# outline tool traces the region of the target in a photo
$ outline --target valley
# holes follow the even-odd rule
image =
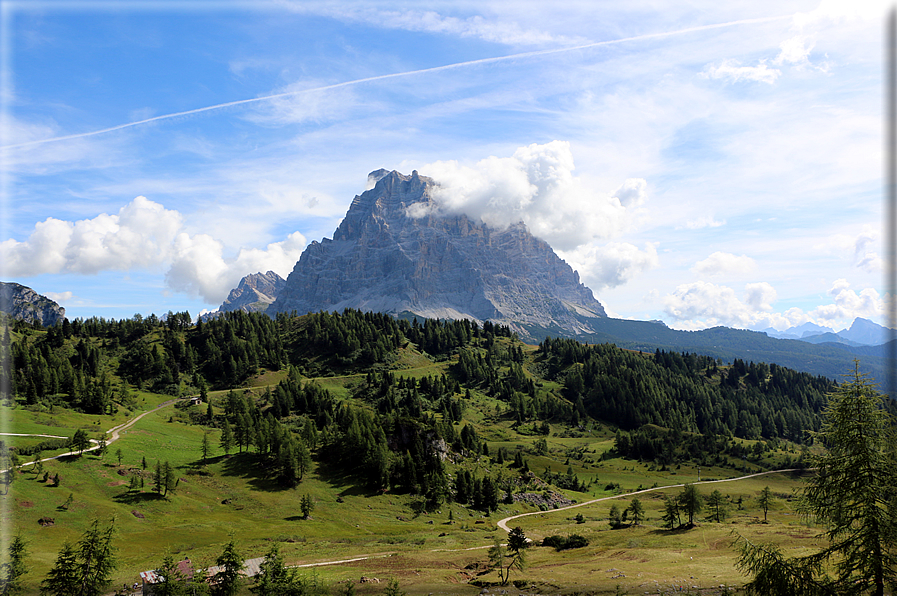
[[[34,381],[22,372],[16,407],[4,406],[5,432],[66,436],[83,429],[94,440],[113,436],[106,432],[142,415],[100,454],[96,450],[41,463],[48,478],[23,464],[7,489],[3,524],[29,541],[27,585],[34,591],[51,567],[63,541],[76,541],[94,519],[115,521],[118,562],[110,588],[135,581],[138,572],[159,567],[166,553],[209,566],[232,539],[245,559],[262,557],[276,541],[288,565],[298,565],[338,594],[351,581],[358,593],[382,593],[391,578],[407,593],[477,593],[484,587],[534,593],[640,593],[740,585],[745,580],[734,567],[733,530],[748,538],[770,540],[798,552],[818,546],[818,529],[804,524],[789,501],[801,473],[774,471],[800,462],[808,448],[787,438],[774,422],[764,431],[760,418],[728,433],[711,422],[725,419],[725,397],[775,395],[773,378],[789,379],[803,402],[787,420],[813,426],[828,381],[773,368],[761,383],[751,379],[751,368],[665,353],[642,353],[564,341],[525,346],[503,328],[428,321],[422,325],[348,311],[342,315],[267,318],[243,313],[202,325],[188,325],[181,316],[162,321],[81,322],[68,339],[28,325],[16,325],[12,343],[33,346],[43,359],[55,353],[96,360],[96,377],[86,374],[72,386],[112,387],[99,413],[86,412],[92,400],[60,392],[38,395]],[[598,414],[619,407],[579,386],[579,375],[597,387],[598,353],[613,362],[619,379],[641,366],[639,393],[680,427],[659,426],[649,410],[631,409],[630,418]],[[737,478],[761,472],[771,473],[718,484],[696,484],[705,497],[718,487],[729,513],[718,523],[702,512],[695,527],[665,529],[663,496],[680,494],[682,484]],[[220,333],[234,346],[265,344],[258,330],[270,328],[277,339],[263,351],[284,356],[281,366],[226,365],[214,373],[214,359],[190,350]],[[489,565],[488,549],[508,537],[500,520],[528,513],[507,523],[533,540],[524,571],[513,571],[506,587]],[[284,480],[283,457],[262,436],[280,427],[309,455],[301,475]],[[705,419],[652,385],[679,367],[665,382],[674,389],[698,382],[712,412]],[[626,509],[635,495],[645,505],[640,523],[612,529],[607,520],[612,503]],[[19,464],[29,463],[48,438],[3,436]],[[549,535],[584,537],[589,545],[562,551],[535,545]],[[161,362],[136,371],[127,355],[140,343]],[[153,490],[156,463],[168,463],[176,479],[174,487]],[[766,524],[756,499],[766,485],[776,496]],[[225,452],[222,439],[226,425],[245,434]],[[165,370],[169,359],[195,366],[178,370],[176,388]],[[346,350],[357,333],[372,349]],[[41,458],[70,451],[66,443],[40,452]],[[202,394],[207,402],[190,406],[182,397]],[[303,497],[313,504],[307,520],[301,511]],[[728,437],[704,444],[712,436],[711,427]],[[362,576],[379,578],[382,583],[358,583]],[[654,454],[633,457],[635,445]],[[27,371],[42,368],[33,359]]]

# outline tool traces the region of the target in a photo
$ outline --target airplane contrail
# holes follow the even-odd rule
[[[456,69],[472,66],[581,50],[627,42],[654,39],[747,24],[755,24],[793,18],[791,14],[778,16],[747,19],[693,27],[672,31],[647,34],[568,47],[533,51],[496,57],[480,59],[397,73],[373,76],[319,87],[273,94],[254,98],[239,100],[153,117],[92,131],[31,141],[23,143],[2,146],[1,149],[12,149],[99,135],[154,122],[242,105],[268,101],[280,98],[330,90],[377,81]]]

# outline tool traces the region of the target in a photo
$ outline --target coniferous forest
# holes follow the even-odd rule
[[[215,477],[244,478],[250,489],[280,496],[302,513],[285,520],[312,519],[316,501],[305,488],[328,483],[338,504],[354,495],[383,498],[393,511],[408,507],[415,516],[438,516],[443,509],[465,516],[554,509],[603,495],[645,489],[619,485],[620,478],[665,478],[676,484],[680,468],[701,481],[701,469],[733,478],[759,472],[810,468],[825,446],[815,438],[823,435],[829,398],[841,389],[837,382],[777,365],[660,350],[649,352],[547,337],[537,346],[523,344],[509,328],[488,322],[421,320],[350,310],[301,316],[235,312],[195,323],[188,312],[120,320],[78,319],[47,328],[12,320],[1,337],[11,368],[3,404],[47,425],[68,411],[83,420],[71,440],[47,436],[0,444],[0,467],[20,470],[3,476],[7,494],[14,479],[32,472],[37,485],[56,490],[70,480],[57,469],[43,470],[42,453],[73,450],[78,460],[92,445],[99,460],[129,479],[107,483],[127,490],[112,497],[136,514],[132,504],[178,501],[198,487],[216,494],[224,486]],[[172,425],[201,438],[194,459],[180,455],[175,465],[157,454],[167,448],[147,437],[151,458],[123,464],[131,455],[118,448],[110,464],[102,421],[129,419],[148,406],[147,397]],[[685,498],[690,488],[677,497],[666,496],[663,529],[692,528],[704,497]],[[609,527],[615,531],[644,524],[642,505],[637,498],[625,508],[610,508]],[[720,523],[732,508],[742,511],[744,500],[716,491],[705,499],[712,520]],[[501,581],[507,583],[520,554],[499,544],[489,550],[490,570],[502,565]],[[570,551],[588,547],[590,537],[551,535],[543,545]],[[77,510],[83,497],[76,487],[56,511]],[[571,519],[594,529],[598,519],[580,514]],[[767,491],[761,504],[764,514],[777,497]],[[157,426],[148,437],[168,432]],[[883,406],[895,413],[893,399]],[[472,531],[463,521],[457,531]]]
[[[471,424],[459,424],[471,390],[493,397],[505,405],[499,414],[513,419],[517,426],[561,424],[576,431],[593,422],[616,428],[615,455],[667,465],[687,460],[735,466],[779,440],[804,443],[807,431],[817,431],[826,394],[837,386],[833,381],[770,364],[717,359],[689,353],[630,351],[610,345],[586,345],[570,339],[544,339],[536,350],[526,350],[508,328],[487,322],[394,319],[387,315],[348,310],[340,314],[320,313],[300,317],[237,312],[194,325],[188,312],[123,320],[80,319],[43,330],[16,321],[3,341],[9,346],[13,371],[10,397],[31,406],[53,404],[96,415],[129,405],[134,389],[174,395],[205,395],[209,390],[229,389],[222,413],[193,421],[229,429],[231,449],[256,453],[276,480],[294,486],[307,470],[311,454],[374,488],[390,487],[424,495],[431,507],[448,498],[470,499],[485,509],[494,508],[500,487],[493,478],[459,479],[449,486],[440,454],[461,457],[482,453],[485,447]],[[416,378],[392,367],[402,350],[414,349],[432,360],[450,362],[446,374]],[[308,377],[363,373],[363,381],[353,386],[350,399],[338,399]],[[235,389],[262,370],[287,371],[287,376],[257,398]],[[732,439],[764,440],[749,448]]]

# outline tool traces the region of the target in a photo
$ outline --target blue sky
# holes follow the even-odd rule
[[[441,183],[440,210],[470,214],[498,227],[521,219],[574,267],[612,316],[662,320],[674,328],[695,329],[716,325],[782,329],[809,321],[841,330],[858,316],[883,322],[887,299],[882,284],[882,3],[798,1],[677,3],[566,1],[559,6],[527,1],[302,2],[37,2],[2,2],[2,215],[0,275],[60,301],[70,317],[129,317],[136,313],[215,309],[244,274],[271,269],[286,277],[307,242],[331,236],[355,195],[365,191],[367,173],[382,167],[432,176]]]

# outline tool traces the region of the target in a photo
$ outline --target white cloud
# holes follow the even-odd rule
[[[736,328],[759,329],[770,327],[782,329],[804,322],[809,318],[799,309],[793,308],[781,313],[772,312],[772,303],[776,300],[777,294],[774,288],[766,282],[746,284],[743,300],[739,298],[732,288],[702,281],[687,284],[678,285],[674,292],[664,297],[664,311],[677,322],[672,327],[684,329],[699,329],[722,325]]]
[[[800,66],[809,64],[809,55],[816,42],[809,40],[807,36],[799,35],[788,39],[780,44],[780,53],[772,62],[776,65],[781,65],[786,63]]]
[[[677,322],[672,327],[684,329],[700,329],[720,325],[739,328],[760,329],[771,327],[781,330],[808,322],[832,328],[847,328],[857,316],[880,321],[885,317],[890,294],[882,298],[874,288],[864,288],[858,293],[850,288],[850,284],[844,278],[835,281],[828,293],[833,299],[833,303],[819,306],[808,312],[796,307],[789,308],[783,312],[773,312],[773,304],[777,298],[777,291],[767,282],[750,283],[745,286],[744,298],[740,299],[732,288],[702,281],[677,286],[674,292],[664,297],[664,311]]]
[[[65,303],[73,298],[73,293],[70,291],[66,291],[58,293],[54,292],[46,292],[45,295],[48,298],[58,303]]]
[[[611,242],[601,247],[593,244],[581,246],[571,251],[558,251],[560,256],[579,272],[584,283],[595,292],[625,284],[641,273],[659,266],[659,260],[655,243],[646,243],[644,251],[632,244]]]
[[[94,218],[71,222],[50,218],[36,224],[34,230],[27,240],[20,242],[10,239],[0,244],[0,254],[3,258],[5,276],[28,276],[60,272],[94,274],[104,270],[127,270],[133,267],[148,267],[161,262],[168,256],[171,242],[182,225],[182,217],[177,211],[169,210],[140,195],[114,215],[100,214]]]
[[[876,228],[866,225],[856,235],[844,234],[835,234],[827,237],[825,241],[814,245],[814,249],[824,253],[838,255],[853,262],[853,265],[869,273],[878,273],[883,271],[884,262],[878,252],[880,248],[880,233]]]
[[[849,282],[844,279],[837,279],[828,293],[832,296],[834,303],[817,307],[808,313],[813,318],[819,321],[838,322],[844,325],[849,324],[856,317],[879,319],[887,315],[887,305],[890,300],[890,296],[881,297],[874,288],[864,288],[858,293],[850,288]]]
[[[700,229],[710,227],[720,227],[726,224],[726,220],[720,221],[715,220],[712,215],[707,215],[694,220],[687,221],[684,226],[685,229]],[[677,229],[682,229],[682,227],[677,227]]]
[[[71,222],[50,218],[37,224],[28,239],[22,242],[10,239],[0,244],[0,258],[3,264],[3,276],[7,278],[26,277],[50,273],[96,274],[105,271],[125,271],[170,265],[165,279],[170,288],[199,296],[209,303],[221,302],[244,274],[272,270],[285,277],[298,259],[306,242],[302,234],[295,232],[284,241],[270,244],[264,249],[243,248],[232,258],[225,258],[223,243],[205,234],[190,235],[183,231],[183,218],[179,212],[166,208],[140,195],[114,215],[100,214],[94,218]]]
[[[797,35],[784,41],[780,45],[780,52],[772,63],[776,65],[783,65],[787,64],[792,66],[799,70],[804,70],[810,68],[823,72],[828,72],[831,67],[831,63],[826,61],[818,65],[812,64],[809,58],[811,52],[815,45],[815,41],[806,35]]]
[[[757,269],[755,261],[751,258],[745,255],[738,256],[733,254],[718,251],[713,253],[707,258],[696,263],[692,270],[695,274],[710,276],[726,274],[740,274],[751,273]]]
[[[854,242],[854,261],[856,266],[870,273],[881,272],[883,269],[883,260],[876,251],[879,237],[878,233],[868,228],[857,236]]]
[[[432,10],[382,10],[371,7],[345,5],[341,6],[324,4],[323,6],[303,1],[284,4],[296,12],[315,12],[343,20],[358,21],[377,27],[451,35],[464,38],[471,37],[490,42],[511,45],[575,45],[589,42],[586,38],[552,34],[543,30],[521,27],[517,22],[504,18],[489,18],[478,14],[462,18],[444,15]]]
[[[735,83],[742,81],[752,81],[773,84],[781,74],[780,70],[768,67],[765,62],[761,60],[757,66],[739,66],[739,62],[734,60],[724,60],[718,65],[707,65],[699,75],[706,78],[721,79]]]
[[[432,194],[433,206],[416,205],[409,209],[408,216],[419,217],[428,213],[463,214],[500,229],[522,220],[533,234],[560,250],[571,250],[580,245],[617,236],[630,226],[640,207],[646,200],[646,181],[639,179],[627,179],[612,196],[598,194],[572,174],[575,166],[569,142],[553,141],[543,145],[534,144],[517,149],[511,158],[489,157],[478,162],[474,167],[462,166],[457,161],[437,162],[419,168],[421,172],[435,179],[440,185]]]
[[[250,273],[272,271],[285,278],[298,260],[306,243],[305,237],[297,231],[281,242],[269,244],[265,250],[255,249],[241,249],[234,258],[224,258],[222,243],[205,234],[190,236],[185,233],[179,234],[174,244],[174,255],[169,269],[165,277],[166,282],[172,289],[203,298],[208,303],[221,302],[238,283],[241,278]]]
[[[746,291],[745,302],[753,309],[759,311],[773,311],[772,303],[776,301],[777,297],[777,292],[768,282],[759,282],[757,283],[750,283],[745,286]]]

